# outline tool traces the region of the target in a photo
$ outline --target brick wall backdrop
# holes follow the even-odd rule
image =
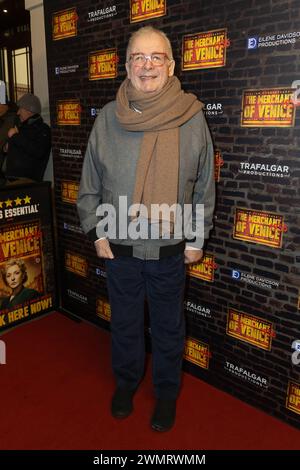
[[[300,79],[300,33],[294,35],[294,42],[283,41],[274,45],[247,49],[248,37],[263,38],[300,31],[299,2],[295,0],[248,0],[227,2],[223,0],[166,0],[167,15],[134,24],[130,24],[129,1],[111,0],[44,0],[52,124],[56,206],[59,242],[62,308],[106,328],[110,324],[96,313],[108,313],[104,266],[95,255],[94,248],[81,231],[74,201],[88,137],[94,121],[91,108],[99,109],[114,97],[120,84],[125,77],[125,49],[131,32],[143,25],[153,24],[167,33],[173,46],[177,74],[185,90],[195,93],[206,105],[206,116],[216,147],[221,153],[223,161],[217,186],[217,201],[214,229],[205,251],[215,257],[214,281],[210,282],[191,275],[187,276],[186,311],[188,337],[200,342],[194,356],[197,361],[185,360],[185,368],[193,374],[300,428],[300,360],[296,351],[292,359],[292,342],[300,338],[299,282],[300,240],[299,131],[299,113],[296,108],[295,125],[290,127],[241,127],[242,96],[245,89],[291,88],[293,82]],[[226,27],[230,43],[226,53],[226,66],[181,72],[182,36]],[[281,247],[277,248],[233,238],[235,208],[241,208],[274,213],[283,217],[286,226]],[[227,323],[230,308],[273,325],[270,351],[228,334]],[[117,47],[119,59],[117,78],[91,81],[88,77],[88,52]],[[74,7],[78,15],[76,36],[52,41],[52,13]],[[57,100],[79,99],[81,107],[81,126],[57,125]],[[90,21],[92,12],[114,6],[116,15],[112,17]],[[284,176],[258,174],[259,165],[280,166]],[[65,200],[62,189],[66,182],[73,191],[69,203]],[[72,268],[66,266],[66,255],[72,260]]]

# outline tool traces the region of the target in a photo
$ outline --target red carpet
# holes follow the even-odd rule
[[[114,420],[110,415],[110,400],[115,385],[110,368],[110,334],[86,323],[76,323],[59,314],[52,314],[19,327],[1,336],[6,343],[7,353],[7,365],[0,365],[1,406],[0,411],[0,449],[94,449],[101,450],[124,449],[283,449],[300,449],[300,431],[293,428],[251,407],[189,375],[184,373],[184,385],[178,405],[177,424],[170,432],[163,434],[156,433],[148,426],[154,401],[151,388],[150,366],[143,383],[135,396],[135,413],[124,421]]]

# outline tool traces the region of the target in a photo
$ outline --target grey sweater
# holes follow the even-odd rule
[[[83,230],[93,240],[107,236],[106,230],[107,226],[103,216],[96,215],[98,206],[103,209],[103,204],[108,203],[114,206],[116,211],[114,221],[117,228],[120,219],[126,220],[127,227],[132,222],[120,201],[120,196],[127,196],[127,206],[131,206],[135,183],[135,177],[140,148],[144,132],[133,132],[122,129],[115,116],[116,101],[113,101],[104,106],[97,118],[90,135],[84,161],[77,203],[78,212]],[[215,201],[214,158],[213,146],[208,128],[202,110],[191,119],[180,127],[180,150],[178,196],[178,205],[191,204],[193,227],[196,214],[196,204],[204,204],[204,230],[192,239],[184,233],[180,239],[188,239],[188,245],[201,248],[212,227],[212,219]],[[109,240],[115,243],[124,244],[133,246],[133,256],[143,259],[159,259],[159,248],[164,245],[177,244],[180,240],[176,238],[136,239],[130,234],[119,233],[118,228],[114,236],[108,236]]]

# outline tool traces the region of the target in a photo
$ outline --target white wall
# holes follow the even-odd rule
[[[42,115],[45,121],[50,124],[49,100],[47,68],[45,34],[44,21],[43,0],[25,0],[25,8],[30,11],[31,25],[32,60],[33,64],[33,77],[34,93],[40,98],[42,106]],[[45,173],[44,179],[53,181],[53,164],[52,155],[51,153],[48,166]]]

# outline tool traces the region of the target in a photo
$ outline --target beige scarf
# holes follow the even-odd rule
[[[204,106],[195,95],[184,92],[178,79],[172,75],[162,90],[152,93],[146,93],[136,90],[129,79],[125,79],[118,90],[117,97],[116,116],[121,126],[128,131],[144,131],[136,173],[135,185],[133,197],[133,203],[138,204],[142,203],[148,208],[148,216],[150,217],[151,204],[160,204],[164,203],[170,206],[178,202],[179,154],[179,127],[193,117]]]

